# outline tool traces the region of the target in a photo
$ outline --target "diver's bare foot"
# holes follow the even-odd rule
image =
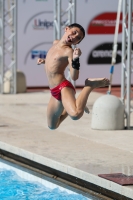
[[[90,113],[89,109],[86,105],[85,107],[84,110],[88,115]]]
[[[94,78],[96,79],[92,78],[94,79],[86,79],[85,82],[85,86],[89,86],[93,88],[104,87],[109,85],[110,83],[109,79],[105,78]]]

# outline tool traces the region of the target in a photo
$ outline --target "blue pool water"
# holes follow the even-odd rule
[[[87,193],[82,192],[79,190],[71,187],[52,178],[45,176],[42,174],[26,168],[7,161],[0,159],[0,200],[98,200],[99,198],[93,196]]]
[[[16,172],[10,170],[0,169],[0,199],[3,200],[85,200],[89,199],[80,194],[70,194],[65,191],[61,191],[58,187],[53,189],[46,187],[40,183],[28,181],[21,178],[16,174]]]

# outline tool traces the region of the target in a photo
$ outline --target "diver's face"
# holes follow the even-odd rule
[[[73,28],[66,27],[65,31],[66,35],[66,42],[70,44],[71,45],[75,45],[79,43],[80,43],[80,42],[83,38],[83,34],[81,30],[77,27],[73,27]]]

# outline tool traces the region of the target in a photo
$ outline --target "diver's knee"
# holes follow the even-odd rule
[[[74,114],[70,116],[72,120],[78,120],[82,117],[83,113],[81,113],[75,112]]]
[[[49,127],[49,126],[47,127],[51,130],[54,130],[58,128],[56,127]]]
[[[54,130],[58,128],[58,126],[48,125],[48,127],[50,130]]]
[[[71,116],[71,119],[76,121],[77,120],[81,119],[80,118],[79,116]]]
[[[49,126],[48,124],[48,128],[51,130],[54,130],[58,128],[54,126]]]

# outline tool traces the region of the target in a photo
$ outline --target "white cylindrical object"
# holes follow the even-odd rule
[[[26,78],[24,73],[18,70],[17,71],[16,75],[17,79],[16,92],[19,93],[25,93],[26,91]],[[12,73],[9,69],[5,74],[4,81],[4,92],[5,94],[9,94],[11,93],[12,81],[11,76],[12,78]]]
[[[92,129],[105,130],[119,130],[124,129],[124,106],[120,99],[115,96],[111,95],[104,95],[102,96],[96,100],[93,106],[92,113],[92,118],[91,127]]]

